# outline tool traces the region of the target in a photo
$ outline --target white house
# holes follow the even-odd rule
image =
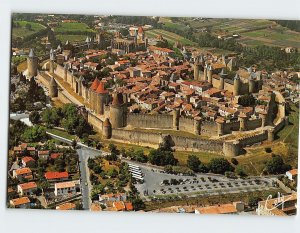
[[[79,180],[77,181],[69,181],[65,182],[55,183],[55,188],[54,192],[56,196],[62,195],[66,195],[70,194],[72,195],[76,194],[76,188],[79,184]]]
[[[125,193],[119,193],[115,194],[111,193],[112,194],[107,194],[99,195],[99,201],[105,203],[103,202],[112,201],[112,202],[119,201],[126,201],[127,198]]]
[[[18,198],[10,200],[10,205],[16,208],[29,208],[30,206],[30,201],[28,197],[20,197],[22,198]]]
[[[30,195],[34,194],[37,189],[37,184],[34,182],[29,182],[27,183],[19,184],[17,187],[18,193],[23,196],[24,195]]]

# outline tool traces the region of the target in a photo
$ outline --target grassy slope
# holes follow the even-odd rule
[[[19,23],[20,25],[20,27],[16,28],[12,28],[12,34],[13,38],[19,37],[23,37],[23,38],[39,31],[45,28],[44,26],[40,24],[35,22],[23,21],[14,21],[14,23]],[[27,30],[25,27],[26,24],[30,24],[31,26],[31,30]]]
[[[289,116],[290,125],[283,128],[277,135],[277,140],[271,143],[266,142],[260,146],[247,149],[247,155],[237,157],[239,164],[243,166],[247,174],[260,175],[263,170],[265,166],[266,161],[271,158],[273,152],[275,154],[281,155],[285,161],[287,163],[293,166],[293,167],[297,167],[298,159],[298,143],[299,121],[299,109],[293,105],[291,110],[293,110]],[[272,153],[266,153],[265,148],[272,148]]]
[[[285,47],[290,46],[300,48],[300,33],[292,31],[275,23],[271,20],[257,19],[248,20],[244,19],[207,19],[203,20],[201,19],[195,20],[192,18],[181,18],[178,22],[174,22],[169,18],[160,18],[160,21],[164,23],[165,27],[172,29],[172,28],[176,27],[183,30],[186,26],[183,24],[187,23],[196,30],[204,28],[209,27],[213,34],[217,35],[220,34],[225,34],[230,35],[236,33],[242,34],[239,40],[244,44],[250,46],[264,45]],[[196,32],[195,35],[200,35],[202,32]],[[269,27],[272,26],[272,29]]]
[[[57,27],[54,29],[55,33],[60,34],[58,33],[62,33],[69,32],[71,34],[76,31],[87,32],[95,32],[91,29],[90,29],[88,25],[84,23],[78,22],[74,23],[62,23]]]

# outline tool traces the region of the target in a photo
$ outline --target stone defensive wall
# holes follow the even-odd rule
[[[164,114],[160,114],[152,115],[146,114],[128,113],[127,116],[127,124],[137,128],[155,128],[168,129],[172,129],[173,125],[173,119],[172,115]]]
[[[133,131],[121,129],[113,129],[112,134],[112,139],[117,141],[144,146],[154,147],[156,148],[158,147],[160,142],[161,142],[161,134],[157,133],[145,132]]]
[[[72,103],[72,101],[60,90],[62,89],[58,89],[58,97],[60,101],[64,104]]]
[[[180,117],[179,120],[179,130],[188,132],[193,133],[194,133],[194,119],[184,117]]]
[[[201,135],[206,136],[214,136],[218,135],[217,126],[216,122],[212,121],[202,121],[201,126],[201,132],[200,130]]]
[[[281,130],[288,122],[288,120],[287,119],[283,119],[280,121],[281,122],[277,124],[274,128],[274,134],[275,134]]]
[[[213,152],[218,153],[222,153],[223,143],[222,141],[216,140],[201,139],[197,138],[193,138],[178,136],[171,136],[171,139],[174,144],[175,148],[181,151],[196,151],[194,152],[200,151]]]
[[[230,122],[227,122],[223,124],[224,134],[229,134],[233,131],[238,131],[240,127],[240,122],[238,121],[234,121]]]
[[[55,74],[59,76],[63,79],[64,79],[64,75],[65,71],[64,72],[64,67],[56,63],[56,69],[54,71]],[[67,83],[69,83],[70,84],[72,88],[74,88],[73,85],[73,83],[76,78],[68,69],[67,74]]]
[[[89,110],[88,113],[88,121],[93,127],[96,131],[101,132],[103,131],[103,123],[101,119],[100,119],[92,113]],[[112,130],[115,131],[115,130],[116,129]]]
[[[222,153],[223,143],[222,141],[195,138],[191,138],[179,136],[168,135],[168,141],[175,149],[183,151],[205,151],[218,153]],[[121,129],[114,129],[112,132],[112,140],[143,146],[147,146],[157,148],[163,140],[164,134],[147,132],[134,131]]]
[[[247,129],[249,130],[253,130],[257,128],[261,127],[262,123],[262,119],[260,117],[259,119],[249,120],[248,120],[246,124],[247,124]]]
[[[239,143],[241,147],[243,147],[249,145],[253,145],[253,144],[261,142],[268,139],[268,135],[266,130],[264,131],[260,131],[262,132],[258,133],[255,135],[241,139],[239,139]]]
[[[44,86],[48,88],[49,90],[50,81],[50,77],[48,77],[45,73],[38,71],[37,78],[42,84]]]

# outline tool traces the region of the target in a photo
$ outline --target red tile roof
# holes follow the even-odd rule
[[[100,82],[97,77],[93,82],[90,88],[95,91],[97,90],[95,89],[97,89]]]
[[[22,197],[20,198],[12,199],[10,202],[15,206],[26,204],[31,202],[30,201],[28,197]]]
[[[56,179],[68,178],[69,176],[68,172],[46,172],[45,175],[44,175],[47,180]]]
[[[29,163],[27,162],[34,161],[32,162],[36,161],[31,157],[27,156],[25,157],[21,160],[25,163]]]
[[[53,159],[55,159],[60,156],[64,154],[62,153],[52,153],[50,157]]]
[[[32,173],[31,169],[29,168],[25,167],[23,168],[22,168],[15,170],[16,175],[22,175],[30,173]]]
[[[26,183],[20,184],[18,185],[20,186],[22,190],[33,189],[33,188],[37,188],[37,186],[35,182],[30,182]]]
[[[105,94],[109,92],[106,90],[103,82],[100,82],[97,88],[96,92],[99,94]]]
[[[133,211],[133,206],[131,202],[125,202],[124,205],[125,203],[125,207],[127,211]]]

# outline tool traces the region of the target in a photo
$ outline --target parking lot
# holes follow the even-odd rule
[[[188,176],[168,174],[160,170],[147,167],[148,166],[140,165],[141,170],[144,175],[144,183],[140,184],[136,184],[136,187],[139,191],[142,197],[150,196],[171,195],[186,194],[184,195],[206,194],[211,194],[232,193],[245,192],[267,190],[273,187],[273,185],[275,178],[260,177],[256,177],[243,179],[231,179],[224,176],[212,174],[198,174],[195,176]]]

